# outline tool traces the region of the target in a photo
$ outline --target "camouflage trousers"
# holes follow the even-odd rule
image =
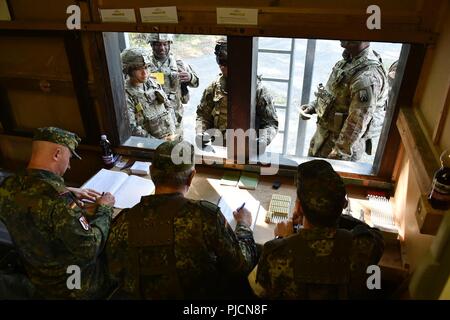
[[[320,126],[317,126],[316,132],[314,134],[311,140],[310,145],[308,152],[308,156],[313,157],[327,158],[334,146],[339,136],[339,132],[333,132],[327,129]],[[363,137],[354,143],[351,148],[351,156],[350,161],[359,161],[363,155],[366,149],[366,138]]]

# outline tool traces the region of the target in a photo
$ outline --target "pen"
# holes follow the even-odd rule
[[[245,201],[236,211],[238,212],[244,208],[245,204]]]

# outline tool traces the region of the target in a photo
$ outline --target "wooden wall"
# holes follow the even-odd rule
[[[421,195],[426,195],[430,190],[433,171],[419,170],[417,164],[424,160],[425,155],[416,152],[423,144],[427,144],[433,154],[434,162],[432,167],[436,170],[439,166],[438,157],[442,150],[450,147],[450,115],[448,115],[450,87],[450,6],[444,9],[446,16],[445,21],[441,26],[441,32],[436,44],[429,47],[414,99],[414,113],[417,118],[417,123],[425,137],[418,140],[416,136],[402,135],[403,145],[411,145],[405,148],[406,152],[400,152],[403,156],[399,158],[399,167],[395,197],[397,218],[400,222],[402,239],[404,239],[405,263],[409,264],[412,270],[416,267],[423,255],[427,252],[434,237],[431,235],[421,234],[416,215],[418,202]]]

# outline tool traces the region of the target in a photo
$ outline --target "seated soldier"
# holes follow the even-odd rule
[[[240,286],[256,263],[256,248],[251,227],[252,215],[246,208],[233,212],[237,222],[236,231],[232,230],[218,207],[210,202],[189,200],[183,196],[188,190],[195,173],[194,164],[194,147],[187,142],[165,142],[156,149],[151,168],[151,175],[156,187],[155,194],[142,198],[140,203],[131,209],[123,210],[113,224],[106,250],[110,272],[122,284],[115,298],[154,299],[199,299],[228,298],[239,296],[239,292],[232,291]]]
[[[267,242],[264,246],[261,259],[249,278],[254,292],[260,297],[272,299],[336,299],[361,298],[368,293],[366,282],[368,275],[366,271],[367,267],[378,263],[384,250],[383,238],[379,231],[350,216],[340,214],[347,203],[345,187],[342,180],[329,163],[323,160],[315,160],[298,165],[297,190],[297,197],[293,221],[279,223],[275,229],[275,235],[280,238]],[[294,234],[294,223],[299,223],[302,227]],[[251,282],[256,274],[256,282]]]
[[[80,139],[76,134],[54,127],[38,128],[33,139],[31,157],[27,169],[6,179],[0,187],[0,218],[6,225],[29,280],[36,291],[36,297],[52,299],[91,299],[106,298],[114,284],[107,276],[102,252],[108,235],[115,198],[109,193],[102,195],[92,190],[69,188],[64,183],[63,174],[69,169],[72,156],[81,159],[75,151]],[[0,297],[3,292],[8,299],[13,298],[8,292],[2,291],[2,287],[11,285],[10,276],[0,279]],[[86,199],[97,202],[93,213],[88,213],[81,200]],[[22,277],[17,277],[16,287],[26,280]],[[67,272],[78,268],[79,273]],[[77,273],[80,279],[75,279]]]

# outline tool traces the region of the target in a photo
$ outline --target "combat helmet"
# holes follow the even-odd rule
[[[124,50],[121,54],[121,58],[123,67],[123,73],[128,74],[134,69],[141,67],[150,65],[151,61],[146,50],[143,48],[129,48]]]
[[[227,38],[225,37],[220,37],[216,42],[215,48],[214,52],[216,56],[216,60],[219,65],[227,65]]]
[[[148,39],[148,43],[157,42],[168,42],[173,43],[174,39],[174,36],[171,34],[157,33],[153,33],[149,35]]]

